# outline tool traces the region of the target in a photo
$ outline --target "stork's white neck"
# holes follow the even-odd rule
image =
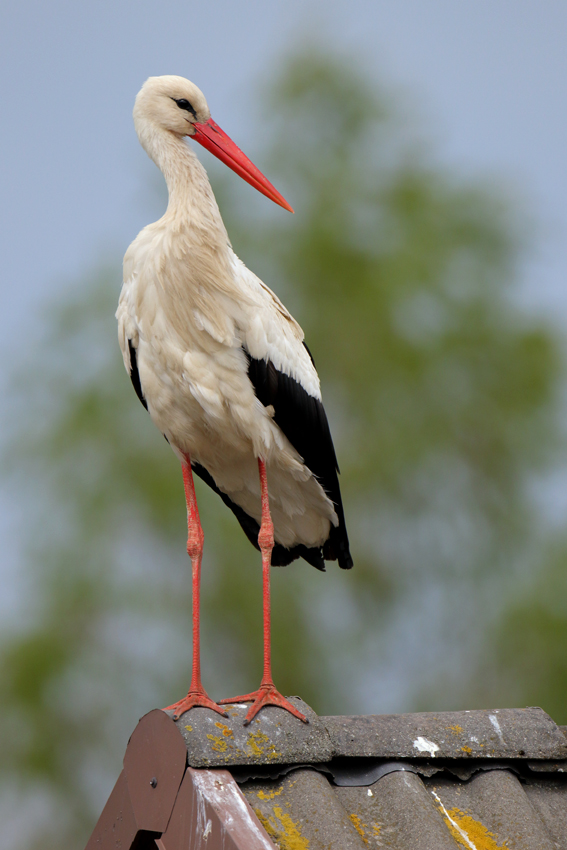
[[[199,229],[206,228],[209,241],[214,233],[224,245],[228,243],[228,237],[206,171],[185,139],[155,124],[149,122],[137,128],[140,141],[145,150],[162,172],[165,178],[169,194],[169,201],[166,217],[174,221],[178,227],[184,224],[190,227]]]

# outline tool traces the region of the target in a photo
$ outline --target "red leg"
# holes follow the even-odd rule
[[[232,699],[224,699],[219,701],[220,705],[249,701],[253,702],[245,718],[244,725],[248,725],[264,705],[274,705],[285,709],[303,721],[308,722],[306,717],[300,712],[284,697],[276,689],[272,679],[271,666],[271,623],[270,600],[270,576],[271,556],[274,544],[273,522],[270,515],[267,478],[265,463],[260,457],[258,461],[261,488],[262,510],[262,518],[258,541],[262,556],[263,583],[264,651],[264,667],[262,680],[259,689],[255,692]]]
[[[209,698],[201,683],[200,654],[200,587],[201,565],[204,537],[200,521],[189,455],[185,457],[187,462],[182,464],[183,478],[187,508],[188,526],[188,532],[187,551],[192,563],[193,634],[193,653],[191,685],[187,696],[167,708],[175,709],[174,720],[178,719],[182,714],[195,706],[209,708],[226,717],[226,713],[214,702]]]

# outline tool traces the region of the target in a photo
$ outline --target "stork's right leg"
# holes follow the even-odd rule
[[[193,634],[193,655],[191,684],[187,696],[166,709],[175,709],[174,720],[178,719],[183,713],[196,706],[211,709],[226,717],[227,713],[209,698],[201,683],[200,654],[200,586],[201,566],[204,538],[199,516],[191,467],[190,459],[188,455],[182,465],[184,486],[187,507],[188,531],[187,551],[192,563]]]
[[[249,701],[253,703],[246,716],[244,725],[248,725],[264,705],[273,705],[283,708],[305,723],[309,722],[305,716],[288,700],[277,691],[272,678],[271,665],[271,615],[270,592],[270,572],[272,551],[274,546],[274,528],[270,512],[267,475],[265,460],[258,458],[261,492],[262,518],[258,539],[258,543],[262,555],[263,589],[264,637],[264,674],[259,689],[255,692],[230,699],[221,699],[220,704],[240,703]]]

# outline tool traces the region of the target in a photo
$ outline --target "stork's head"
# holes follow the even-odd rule
[[[157,77],[150,77],[144,84],[136,98],[133,114],[136,128],[149,120],[163,128],[180,136],[195,135],[195,123],[204,123],[210,119],[210,112],[205,97],[198,87],[183,77],[168,75]]]
[[[150,155],[152,145],[148,143],[156,131],[167,131],[180,137],[189,136],[206,148],[256,189],[287,210],[294,211],[283,197],[216,123],[212,118],[204,95],[196,85],[183,77],[169,75],[148,78],[136,98],[133,114],[135,126],[141,143]]]

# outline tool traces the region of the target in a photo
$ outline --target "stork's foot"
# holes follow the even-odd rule
[[[219,701],[219,705],[249,702],[253,703],[248,712],[244,721],[245,726],[249,724],[254,718],[261,708],[268,705],[273,705],[285,709],[303,722],[308,723],[308,720],[293,704],[277,691],[273,683],[262,684],[257,691],[249,694],[236,697],[232,699],[224,699]]]
[[[185,697],[177,702],[165,708],[164,710],[175,710],[173,719],[177,720],[186,712],[195,707],[201,707],[210,709],[218,713],[224,717],[228,717],[227,713],[216,703],[210,699],[203,688],[191,689]]]

